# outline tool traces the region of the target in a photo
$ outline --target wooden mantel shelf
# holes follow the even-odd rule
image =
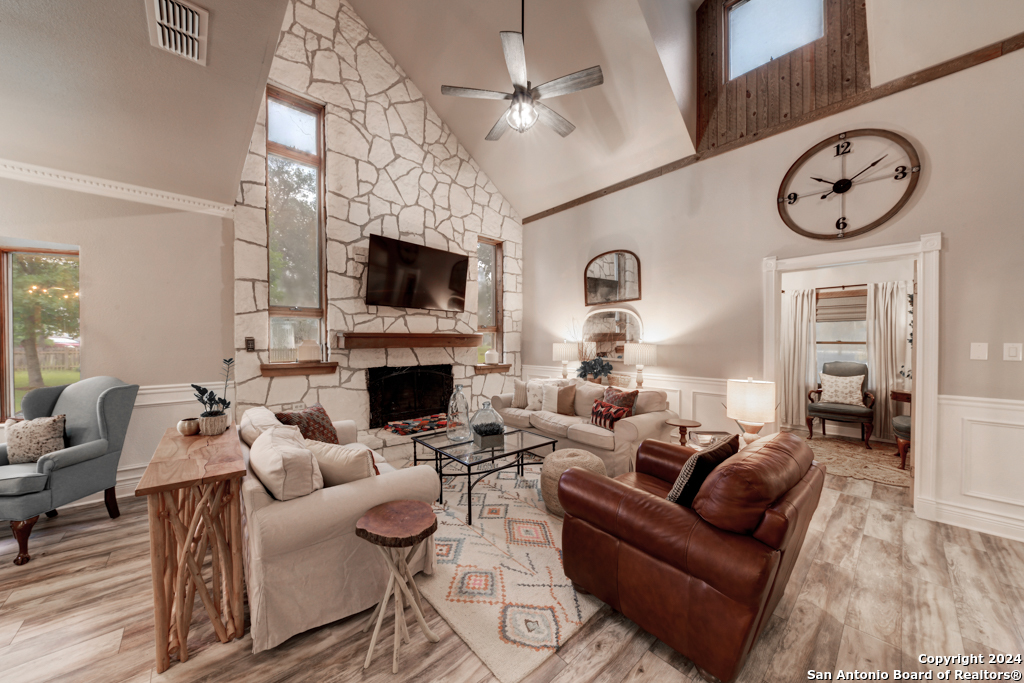
[[[457,347],[471,348],[481,346],[483,334],[445,333],[417,334],[405,333],[362,333],[348,332],[342,334],[345,349],[396,348],[424,348]]]

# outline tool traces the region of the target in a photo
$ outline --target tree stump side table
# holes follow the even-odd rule
[[[399,500],[382,504],[370,509],[356,522],[356,535],[375,545],[380,552],[390,572],[390,577],[383,597],[363,629],[365,633],[375,621],[375,626],[364,663],[364,669],[370,665],[389,599],[393,593],[395,600],[395,625],[392,672],[398,673],[400,642],[410,643],[410,637],[404,613],[403,598],[410,607],[423,633],[430,642],[435,643],[440,639],[427,625],[423,616],[421,598],[407,561],[425,539],[433,535],[437,528],[437,518],[428,503],[412,500]]]

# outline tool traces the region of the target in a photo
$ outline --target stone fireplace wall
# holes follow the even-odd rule
[[[339,332],[476,332],[477,323],[476,247],[478,235],[504,240],[504,362],[512,364],[509,374],[474,375],[477,350],[441,348],[332,350],[331,360],[340,362],[337,374],[262,378],[259,365],[268,361],[268,264],[266,205],[266,102],[260,111],[244,167],[235,209],[235,279],[236,417],[251,406],[264,405],[276,410],[288,405],[321,403],[333,419],[354,419],[360,427],[362,440],[374,447],[408,451],[409,438],[369,428],[366,367],[452,364],[455,384],[462,383],[473,408],[497,392],[511,391],[511,378],[521,375],[522,273],[522,227],[520,218],[346,1],[342,0],[292,0],[288,5],[269,81],[326,105],[326,232],[328,339],[335,346]],[[372,233],[471,256],[465,313],[454,313],[365,306],[365,252]],[[245,352],[244,337],[255,337],[257,352]]]

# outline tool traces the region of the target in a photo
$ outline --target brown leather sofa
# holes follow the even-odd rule
[[[566,511],[563,529],[563,561],[565,574],[577,588],[595,595],[718,679],[730,682],[742,669],[750,650],[783,595],[823,487],[825,467],[814,462],[808,445],[795,434],[781,433],[763,438],[720,464],[705,480],[690,509],[665,499],[692,449],[653,440],[644,441],[637,452],[636,471],[611,479],[575,467],[565,472],[559,480],[558,499]]]

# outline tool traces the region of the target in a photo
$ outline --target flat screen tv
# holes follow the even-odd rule
[[[467,256],[372,234],[370,240],[367,277],[366,304],[371,305],[451,311],[464,311],[469,260]]]

